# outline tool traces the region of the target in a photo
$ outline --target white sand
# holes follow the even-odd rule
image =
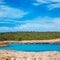
[[[11,59],[12,60],[16,59],[17,60],[60,60],[60,52],[54,51],[52,51],[48,52],[50,51],[44,52],[29,52],[17,51],[12,51],[8,50],[10,51],[4,50],[5,51],[0,50],[0,58],[4,57],[4,58],[8,57],[6,58],[10,57]]]

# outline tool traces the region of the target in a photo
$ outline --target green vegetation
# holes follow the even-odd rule
[[[60,38],[60,32],[7,32],[5,33],[0,33],[0,39],[1,41],[8,40],[19,40],[17,41],[22,40],[40,40],[49,39],[53,39]]]

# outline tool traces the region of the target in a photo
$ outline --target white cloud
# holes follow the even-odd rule
[[[7,23],[11,23],[9,22],[0,22],[0,24]]]
[[[0,8],[0,19],[5,18],[20,18],[27,14],[27,12],[22,11],[22,10],[10,7],[9,7],[5,5],[1,5]]]
[[[52,4],[48,5],[49,10],[51,10],[55,8],[60,8],[60,3],[55,3],[57,4]]]
[[[36,6],[40,5],[40,3],[31,3],[35,6]]]
[[[59,4],[60,0],[35,0],[39,3],[46,3],[57,2],[58,2]]]
[[[54,22],[55,27],[60,29],[60,18],[55,18],[57,19],[54,19],[53,24]]]
[[[28,22],[24,24],[23,25],[17,26],[20,30],[28,30],[28,31],[44,31],[42,30],[42,27],[43,29],[46,29],[44,30],[45,31],[46,30],[46,31],[57,31],[58,30],[59,31],[60,28],[60,18],[55,18],[54,20],[53,18],[46,17],[42,19],[41,18],[39,19],[39,17],[33,20],[33,21]],[[38,19],[39,19],[39,20]],[[56,30],[55,30],[56,29]]]
[[[50,9],[49,10],[56,8],[60,8],[60,0],[36,0],[36,3],[33,3],[34,6],[37,6],[43,4],[47,4],[46,7]],[[56,3],[51,3],[54,2]]]
[[[51,2],[60,2],[60,0],[49,0]],[[47,0],[47,1],[48,1],[48,0]]]
[[[0,32],[6,32],[10,31],[10,28],[8,27],[0,27]]]
[[[21,23],[24,22],[24,24],[13,26],[15,27],[10,27],[6,26],[4,27],[0,27],[0,31],[60,31],[60,18],[52,18],[48,17],[42,18],[38,17],[33,20],[20,21]]]
[[[48,1],[46,0],[35,0],[39,3],[48,3]]]

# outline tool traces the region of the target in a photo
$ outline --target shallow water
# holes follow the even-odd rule
[[[8,46],[4,47],[0,47],[0,50],[11,50],[22,51],[35,52],[48,51],[60,51],[60,44],[9,44]]]

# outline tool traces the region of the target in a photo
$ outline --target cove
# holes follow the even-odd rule
[[[15,43],[11,44],[8,44],[8,46],[2,47],[0,47],[0,50],[10,50],[21,51],[32,52],[36,52],[49,51],[60,51],[60,44],[22,44]]]

